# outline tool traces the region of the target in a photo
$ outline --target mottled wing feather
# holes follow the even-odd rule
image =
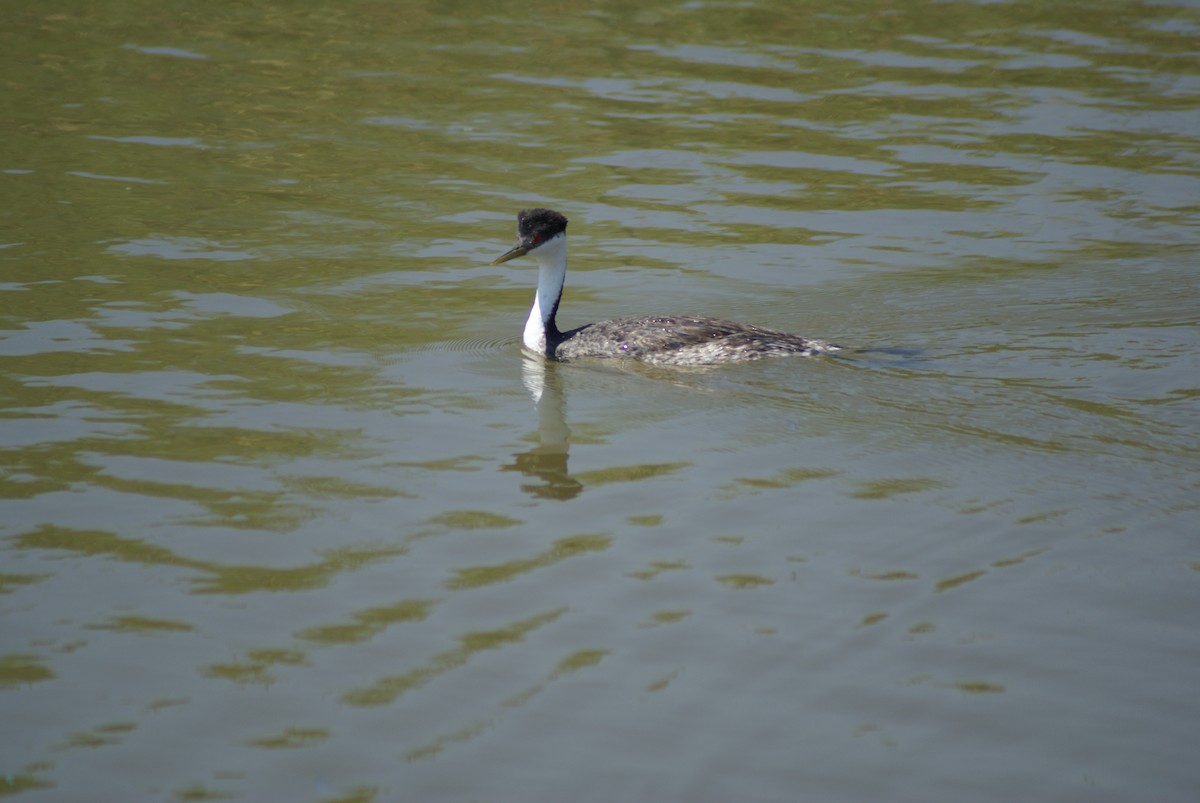
[[[736,360],[749,360],[784,354],[809,355],[837,350],[835,346],[783,332],[726,320],[697,316],[660,315],[597,322],[566,333],[555,350],[555,357],[565,360],[593,357],[626,357],[659,364],[688,364],[697,365]]]

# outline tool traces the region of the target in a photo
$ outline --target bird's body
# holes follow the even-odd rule
[[[550,339],[554,347],[537,350],[552,358],[565,361],[587,357],[615,357],[636,359],[653,364],[701,365],[725,362],[751,360],[771,356],[797,355],[808,356],[837,349],[826,344],[775,330],[702,316],[682,315],[657,315],[645,317],[617,319],[588,324]]]
[[[759,359],[774,356],[810,356],[839,350],[835,345],[771,329],[703,316],[681,315],[661,315],[600,321],[565,332],[559,332],[555,319],[562,293],[567,265],[565,229],[568,221],[561,214],[547,209],[529,209],[518,214],[518,245],[491,263],[498,264],[531,252],[539,261],[539,278],[534,303],[525,327],[523,341],[526,347],[551,359],[566,361],[585,358],[625,358],[661,365],[702,365]]]

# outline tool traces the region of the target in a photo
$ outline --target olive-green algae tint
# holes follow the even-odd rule
[[[932,489],[947,486],[945,482],[937,480],[924,478],[891,478],[860,483],[851,495],[855,498],[877,500],[889,499],[899,495],[920,493]]]
[[[300,591],[324,586],[335,576],[383,559],[403,554],[405,547],[393,545],[371,548],[344,548],[330,551],[319,560],[307,565],[291,568],[278,568],[244,565],[234,565],[190,558],[177,554],[168,548],[151,544],[139,539],[122,537],[112,532],[74,529],[44,524],[35,530],[13,537],[12,542],[25,548],[67,551],[83,555],[104,556],[132,563],[194,570],[197,575],[192,581],[195,593],[240,594],[265,591]]]
[[[507,627],[488,631],[472,631],[459,637],[460,644],[458,648],[440,653],[434,656],[424,665],[405,673],[386,676],[367,687],[350,691],[342,696],[343,701],[352,706],[386,705],[407,692],[421,686],[434,678],[465,664],[477,653],[518,643],[527,635],[559,618],[566,612],[566,608],[560,608],[518,621]]]
[[[575,475],[576,479],[585,486],[597,486],[623,482],[634,482],[676,473],[691,465],[687,462],[676,462],[674,463],[649,464],[615,467],[582,472]]]
[[[307,747],[319,744],[327,740],[330,736],[330,732],[323,728],[304,728],[290,727],[279,735],[252,740],[248,743],[254,746],[270,749],[289,749]]]
[[[986,574],[984,571],[974,571],[941,580],[935,586],[935,590],[939,592],[958,587],[970,582]]]
[[[136,616],[120,616],[92,625],[88,625],[89,629],[152,633],[157,632],[188,632],[194,630],[194,626],[187,623]]]
[[[28,684],[49,681],[55,677],[55,673],[36,655],[20,654],[0,655],[0,688],[16,687]]]
[[[740,589],[749,589],[772,585],[775,581],[770,578],[759,575],[749,574],[729,574],[716,577],[719,582],[730,587]]]
[[[667,571],[684,570],[692,568],[686,561],[678,560],[676,561],[651,561],[648,568],[631,572],[628,575],[637,579],[648,580],[655,578],[660,574]]]
[[[0,573],[0,594],[12,593],[16,589],[42,581],[50,576],[46,574],[26,574]]]
[[[800,468],[798,469],[789,469],[769,477],[742,477],[734,480],[738,484],[752,488],[767,489],[778,489],[791,487],[799,483],[811,480],[828,478],[837,475],[838,472],[825,469],[809,468]]]
[[[307,628],[298,632],[297,637],[311,641],[329,644],[341,643],[346,644],[361,642],[369,639],[396,623],[421,621],[427,617],[435,604],[434,600],[412,599],[404,599],[392,605],[367,609],[353,614],[350,622]]]
[[[556,673],[570,672],[597,665],[611,651],[599,649],[579,651],[563,659],[557,667]]]
[[[607,535],[579,535],[557,540],[546,550],[529,558],[510,561],[494,565],[468,567],[456,570],[455,576],[446,582],[447,589],[458,589],[473,588],[508,581],[519,575],[555,564],[569,558],[606,549],[612,544],[612,537]]]
[[[517,519],[484,511],[472,510],[458,510],[440,514],[430,519],[429,523],[455,529],[498,529],[516,526],[523,523]]]

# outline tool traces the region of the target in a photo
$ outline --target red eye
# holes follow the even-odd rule
[[[539,245],[542,240],[541,235],[534,235],[531,240],[532,245]]]

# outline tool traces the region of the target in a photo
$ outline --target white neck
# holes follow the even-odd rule
[[[560,233],[538,247],[532,254],[537,259],[539,267],[537,289],[533,305],[524,329],[523,342],[527,348],[545,355],[547,331],[557,332],[554,317],[564,284],[567,267],[566,233]]]

